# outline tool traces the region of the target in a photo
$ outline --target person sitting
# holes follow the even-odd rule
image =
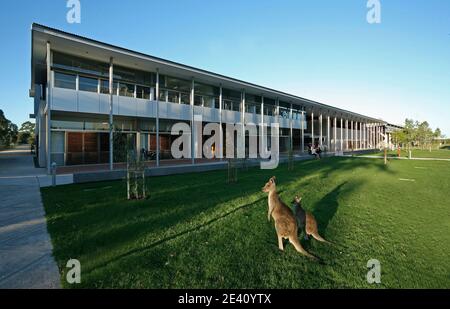
[[[316,144],[316,147],[315,147],[317,159],[321,159],[321,156],[322,150],[320,146],[321,145]]]

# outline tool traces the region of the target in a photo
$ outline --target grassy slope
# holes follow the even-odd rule
[[[450,164],[446,162],[425,162],[395,161],[384,167],[381,160],[354,158],[332,158],[322,160],[297,163],[293,172],[288,172],[284,165],[273,171],[251,170],[239,174],[239,183],[231,185],[225,184],[226,171],[153,178],[150,182],[152,192],[149,201],[125,202],[125,183],[120,181],[97,184],[72,185],[42,190],[56,260],[62,271],[68,258],[78,258],[82,265],[82,287],[116,287],[157,288],[161,287],[236,288],[301,288],[370,287],[365,280],[367,261],[372,258],[380,259],[382,267],[382,287],[412,288],[417,287],[450,287],[450,212],[447,193],[449,187]],[[326,265],[317,264],[296,253],[293,247],[287,243],[284,253],[279,251],[273,223],[267,223],[267,199],[260,189],[272,174],[277,176],[282,199],[289,202],[297,192],[303,196],[304,206],[314,212],[322,235],[341,246],[337,248],[311,241],[303,242],[306,249],[326,260]],[[415,182],[400,181],[399,178],[415,179]]]

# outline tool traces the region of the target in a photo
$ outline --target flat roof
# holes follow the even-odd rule
[[[115,63],[119,65],[142,70],[154,71],[158,69],[160,73],[188,79],[194,78],[196,81],[237,90],[244,90],[248,93],[259,95],[288,102],[303,108],[308,112],[323,112],[338,117],[345,117],[351,120],[366,120],[385,124],[383,120],[342,109],[263,86],[258,85],[216,73],[135,51],[106,43],[39,24],[33,23],[31,28],[32,32],[31,69],[31,88],[33,92],[35,84],[45,83],[46,69],[46,43],[50,41],[52,50],[63,52],[70,54],[104,62],[108,62],[109,58],[113,57]]]

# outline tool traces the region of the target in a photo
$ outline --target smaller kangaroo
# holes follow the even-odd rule
[[[298,234],[297,236],[298,228],[297,223],[294,215],[290,208],[283,203],[276,191],[275,176],[270,179],[262,189],[262,191],[268,193],[268,204],[269,208],[268,213],[268,219],[270,223],[271,215],[275,222],[275,227],[278,238],[279,250],[284,251],[283,243],[283,239],[288,239],[298,252],[314,260],[318,260],[317,258],[306,251],[301,245],[298,239]]]
[[[319,235],[318,230],[317,222],[313,215],[309,212],[304,210],[301,205],[301,200],[302,200],[299,196],[295,196],[293,203],[293,211],[297,221],[299,227],[304,233],[306,240],[310,234],[312,236],[318,241],[330,244],[332,244],[329,242]]]

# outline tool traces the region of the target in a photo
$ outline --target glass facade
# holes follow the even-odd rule
[[[87,113],[86,120],[68,116],[64,118],[52,120],[52,129],[55,133],[54,141],[55,145],[52,144],[52,155],[66,152],[66,161],[74,164],[94,162],[104,162],[109,150],[109,125],[107,117],[100,120]],[[109,94],[109,64],[64,55],[55,52],[54,61],[54,87],[104,94]],[[156,99],[156,74],[114,65],[113,95],[146,100]],[[118,148],[122,142],[134,142],[136,149],[140,143],[141,150],[154,152],[156,148],[156,120],[133,117],[114,116],[115,144]],[[192,81],[160,74],[159,101],[190,105]],[[275,99],[250,93],[245,93],[245,112],[250,114],[274,116],[278,113]],[[194,82],[194,105],[206,108],[219,108],[219,102],[220,88],[212,85]],[[160,118],[161,159],[171,159],[170,150],[171,142],[175,137],[171,136],[171,129],[175,120],[169,120]],[[238,112],[242,111],[242,92],[239,90],[222,88],[223,109]],[[279,117],[289,119],[291,111],[289,102],[279,101]],[[302,112],[299,106],[294,106],[291,117],[296,121],[302,121]],[[280,133],[283,138],[289,137],[291,131],[281,127]],[[297,129],[296,143],[300,143],[300,129]],[[63,145],[70,140],[71,152]],[[286,139],[280,142],[284,149],[288,143]],[[264,102],[264,110],[261,111],[261,102]],[[63,160],[58,156],[58,163]],[[69,152],[72,156],[67,160]],[[121,159],[114,157],[116,162]],[[215,115],[218,113],[209,113]]]
[[[138,86],[140,85],[136,86],[136,96],[137,98],[150,100],[150,87]]]
[[[134,97],[134,86],[133,84],[123,83],[119,83],[119,96],[132,97]]]
[[[76,75],[63,73],[59,72],[55,72],[54,75],[54,86],[58,88],[62,88],[76,90]]]
[[[82,76],[79,76],[79,90],[81,91],[96,92],[94,93],[98,92],[98,83],[99,83],[98,79],[90,78]]]

